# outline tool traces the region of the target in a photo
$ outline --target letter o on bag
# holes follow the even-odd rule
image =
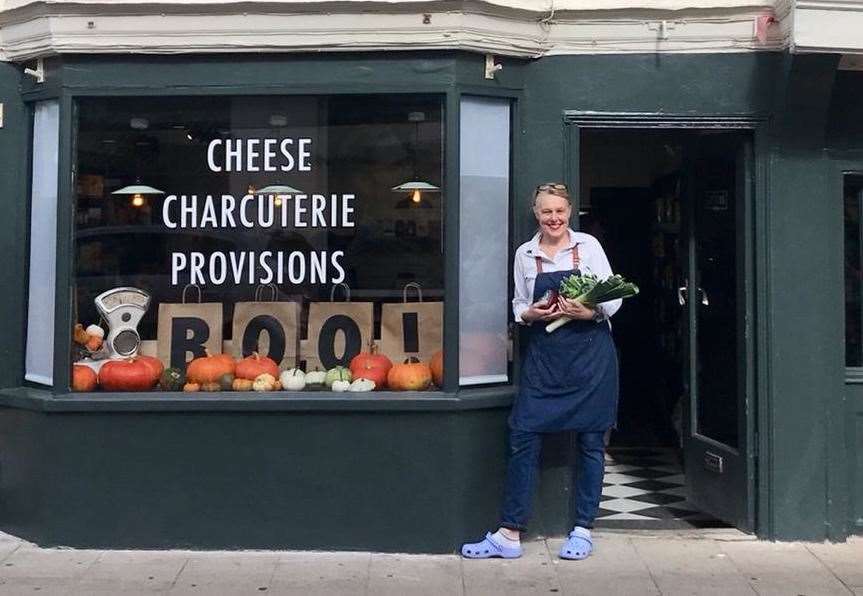
[[[321,328],[318,343],[318,357],[326,370],[338,365],[348,366],[352,358],[361,352],[362,346],[362,339],[359,327],[355,321],[346,315],[336,315],[327,319]],[[335,355],[335,341],[338,330],[343,332],[345,339],[345,348],[341,359]]]
[[[266,355],[277,363],[281,363],[285,355],[286,343],[285,331],[279,320],[269,315],[257,315],[247,325],[242,338],[242,355],[246,357],[258,350],[260,336],[262,332],[266,331],[269,338],[269,349]]]

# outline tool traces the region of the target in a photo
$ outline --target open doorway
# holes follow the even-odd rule
[[[733,131],[645,129],[585,129],[580,132],[579,229],[600,239],[614,270],[640,285],[641,295],[626,302],[612,321],[621,366],[618,426],[610,436],[603,501],[597,523],[601,526],[671,528],[725,525],[691,502],[690,480],[703,472],[704,464],[687,460],[686,438],[707,430],[720,442],[734,444],[737,427],[738,340],[734,321],[738,316],[739,223],[735,195],[740,186],[739,148],[746,135]],[[697,384],[700,402],[694,402],[692,388]],[[693,330],[699,328],[697,343]]]

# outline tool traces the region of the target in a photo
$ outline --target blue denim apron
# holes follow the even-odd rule
[[[510,427],[519,430],[537,432],[577,431],[581,432],[604,431],[614,426],[616,422],[618,398],[618,360],[608,322],[573,320],[551,333],[545,332],[546,322],[536,321],[529,328],[529,340],[526,356],[522,366],[519,390],[509,420]],[[542,272],[541,258],[537,256],[537,272],[532,301],[538,302],[548,290],[558,290],[561,280],[577,271],[579,263],[578,249],[573,247],[573,271]]]

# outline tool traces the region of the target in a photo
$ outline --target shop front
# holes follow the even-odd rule
[[[534,231],[529,201],[538,182],[563,180],[573,193],[573,226],[600,238],[615,268],[642,288],[612,320],[622,370],[619,428],[612,434],[606,496],[598,525],[609,527],[683,527],[726,524],[768,539],[841,539],[862,529],[859,402],[853,386],[859,341],[859,204],[863,139],[853,110],[863,79],[834,53],[796,56],[779,46],[722,53],[625,53],[542,55],[510,48],[487,57],[476,48],[399,47],[385,26],[378,47],[328,53],[230,53],[175,48],[124,55],[94,48],[30,53],[7,37],[7,62],[0,64],[2,185],[6,199],[2,261],[9,280],[0,309],[10,329],[0,395],[0,521],[4,530],[45,545],[135,548],[278,548],[448,552],[495,522],[506,454],[506,416],[515,396],[524,339],[510,312],[512,254]],[[546,442],[534,533],[560,535],[569,527],[570,436],[552,435]],[[95,20],[96,39],[103,23],[135,18],[119,9]],[[21,24],[25,16],[17,6],[8,21]],[[442,15],[412,15],[435,24]]]

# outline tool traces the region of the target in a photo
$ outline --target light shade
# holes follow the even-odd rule
[[[302,194],[302,191],[299,190],[287,185],[280,185],[269,185],[263,188],[257,190],[255,194]]]
[[[406,192],[410,193],[418,190],[424,192],[439,192],[440,188],[423,181],[409,181],[391,188],[391,190],[397,192]]]
[[[136,194],[145,195],[149,194],[154,195],[166,194],[162,191],[146,185],[139,185],[132,185],[123,187],[111,193],[113,195],[134,195]]]

